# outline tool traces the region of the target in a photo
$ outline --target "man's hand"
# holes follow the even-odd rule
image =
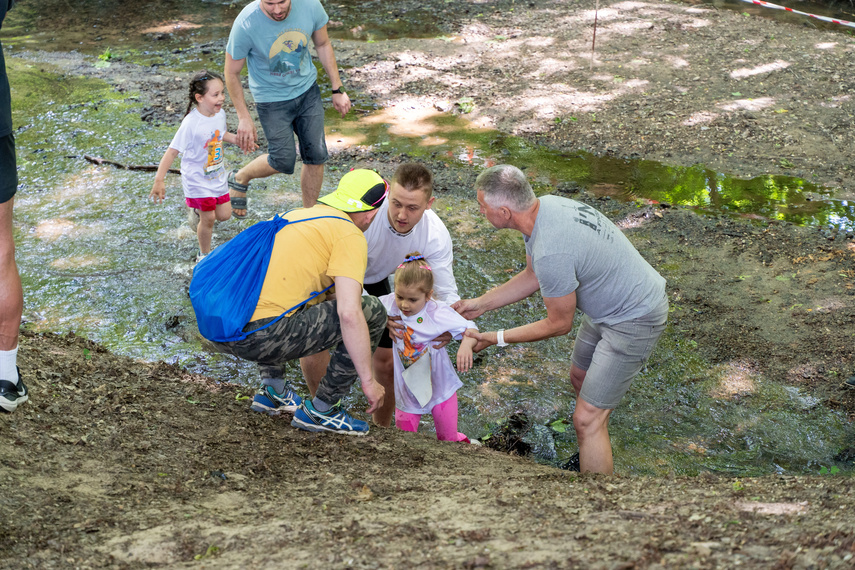
[[[406,326],[400,322],[402,317],[398,316],[388,316],[387,319],[387,325],[386,325],[390,335],[394,338],[403,339],[406,328]]]
[[[348,95],[345,93],[333,93],[332,96],[332,103],[334,108],[344,117],[348,113],[351,108],[351,102]]]
[[[482,315],[485,311],[479,298],[473,299],[463,299],[459,300],[452,305],[452,308],[456,310],[460,315],[469,320],[473,320]]]
[[[479,352],[484,349],[497,344],[497,332],[480,332],[467,330],[464,334],[465,336],[476,340],[476,344],[472,352]]]
[[[439,349],[443,348],[449,344],[453,338],[452,334],[447,331],[442,334],[434,338],[431,342],[437,344],[432,344],[433,349]]]
[[[370,379],[366,381],[362,381],[362,390],[369,402],[369,406],[366,410],[367,413],[372,413],[381,407],[383,403],[385,395],[385,390],[383,386],[373,379]]]
[[[257,131],[254,122],[251,118],[244,118],[239,120],[239,123],[237,131],[237,143],[244,153],[252,152],[258,148],[256,143],[257,139]]]

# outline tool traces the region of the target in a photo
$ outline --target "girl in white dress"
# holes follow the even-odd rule
[[[447,304],[432,298],[433,288],[433,274],[424,257],[418,252],[412,252],[397,269],[394,278],[394,292],[380,297],[390,317],[399,317],[406,328],[403,338],[394,337],[394,373],[396,408],[395,418],[397,427],[405,431],[416,432],[422,415],[429,412],[433,415],[438,441],[475,442],[457,430],[458,416],[457,390],[462,386],[445,348],[433,348],[431,341],[444,332],[450,332],[454,338],[461,341],[457,354],[457,371],[467,371],[472,367],[475,339],[463,335],[467,330],[477,332],[477,325],[461,316]]]

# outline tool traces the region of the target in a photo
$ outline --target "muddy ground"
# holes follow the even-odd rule
[[[718,475],[657,478],[578,475],[485,448],[436,443],[431,437],[375,428],[363,439],[315,435],[291,429],[288,418],[250,414],[243,387],[221,384],[165,364],[133,362],[79,337],[23,334],[19,362],[33,395],[14,415],[0,416],[0,512],[4,533],[0,568],[189,567],[226,568],[713,568],[850,568],[855,554],[853,480],[847,476],[773,476],[739,479]],[[394,109],[442,108],[454,111],[461,96],[475,99],[474,119],[561,148],[644,157],[682,166],[701,162],[731,175],[792,174],[836,186],[852,196],[855,98],[855,41],[852,36],[683,4],[601,3],[594,71],[588,59],[593,2],[426,3],[449,33],[445,39],[335,44],[350,92]],[[855,418],[855,392],[843,382],[855,373],[852,321],[855,316],[855,246],[850,235],[775,223],[703,217],[665,205],[640,208],[581,193],[571,195],[596,205],[621,224],[641,251],[668,279],[673,329],[691,337],[711,362],[791,383]],[[72,73],[99,75],[158,100],[143,113],[148,120],[171,121],[185,94],[150,72],[119,62],[100,70],[78,55],[40,55]],[[476,171],[435,161],[439,191],[470,187]],[[332,164],[393,164],[400,158],[347,148],[334,156]],[[743,387],[737,383],[719,397],[741,398]],[[840,461],[852,463],[852,451],[841,449]],[[394,3],[405,14],[409,3]]]

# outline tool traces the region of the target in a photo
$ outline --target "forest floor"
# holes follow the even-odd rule
[[[166,364],[133,361],[76,336],[23,333],[18,361],[32,396],[14,415],[0,415],[0,512],[5,538],[0,568],[196,567],[221,568],[666,568],[852,568],[855,551],[855,496],[852,477],[774,475],[743,479],[712,474],[660,478],[580,475],[482,447],[438,443],[430,437],[374,428],[363,438],[310,434],[290,428],[288,415],[270,417],[249,413],[245,387],[223,384]],[[852,152],[855,147],[855,37],[688,4],[625,2],[601,5],[594,70],[589,69],[592,1],[471,4],[421,1],[450,32],[442,39],[334,43],[350,92],[406,114],[428,109],[455,110],[461,97],[474,98],[473,121],[562,149],[647,158],[683,166],[699,163],[732,175],[789,174],[855,194]],[[855,246],[851,235],[773,222],[699,216],[682,208],[623,204],[579,192],[572,196],[598,206],[619,222],[654,267],[667,268],[672,326],[695,341],[706,359],[796,386],[855,418],[855,390],[844,382],[855,373],[852,323],[855,318]],[[100,76],[157,101],[143,113],[148,120],[174,121],[186,94],[166,78],[121,62],[101,69],[75,53],[36,54],[74,74]],[[437,192],[470,187],[477,171],[436,160]],[[331,165],[382,164],[391,171],[397,158],[346,148],[335,153]],[[843,449],[839,460],[852,463],[854,451]],[[724,397],[741,397],[739,385]],[[410,3],[395,2],[401,13]]]

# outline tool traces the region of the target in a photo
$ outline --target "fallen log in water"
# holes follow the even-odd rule
[[[88,155],[84,155],[84,159],[93,164],[100,165],[109,164],[122,169],[143,171],[156,172],[159,166],[155,165],[126,165],[106,159],[98,157],[93,157]],[[178,174],[180,174],[180,169],[170,168],[167,172]]]

